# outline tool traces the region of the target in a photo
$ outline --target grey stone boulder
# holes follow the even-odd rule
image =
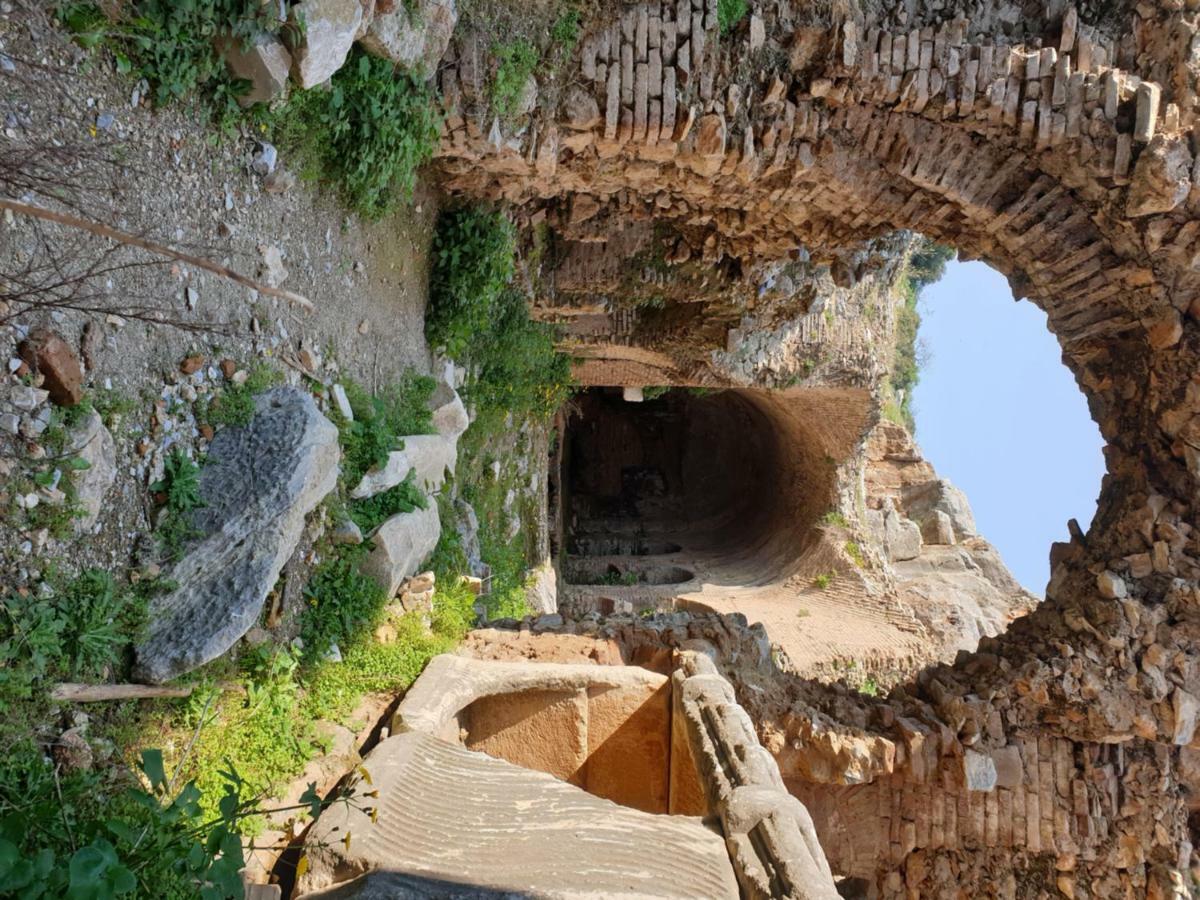
[[[452,387],[443,382],[438,385],[430,399],[433,425],[438,434],[456,441],[469,427],[470,419],[467,411],[459,395]]]
[[[884,514],[884,531],[885,545],[889,560],[895,562],[914,559],[920,554],[922,543],[921,529],[916,523],[906,518],[896,511],[890,498],[885,501]]]
[[[343,66],[362,24],[363,7],[359,0],[302,0],[291,8],[292,20],[304,23],[304,43],[293,52],[292,78],[305,90],[324,83]]]
[[[384,466],[367,472],[351,492],[351,499],[361,499],[373,496],[401,483],[408,475],[410,471],[414,472],[414,483],[427,492],[437,492],[444,482],[446,471],[454,472],[456,457],[456,443],[440,435],[415,435],[403,438],[404,449],[390,453]]]
[[[84,514],[75,524],[76,531],[82,533],[90,530],[95,525],[101,510],[104,498],[112,486],[116,473],[116,459],[114,441],[99,414],[93,411],[85,422],[71,434],[68,450],[70,454],[86,462],[89,466],[75,474],[74,481],[78,502]]]
[[[336,486],[339,455],[337,429],[319,412],[310,394],[294,388],[280,387],[258,396],[253,419],[245,427],[228,427],[217,432],[210,445],[207,463],[201,470],[199,491],[204,506],[193,513],[192,523],[201,536],[166,576],[179,586],[151,602],[148,633],[137,649],[136,676],[142,681],[163,682],[221,656],[257,622],[264,601],[299,542],[306,517]]]
[[[525,591],[526,601],[532,613],[536,615],[548,615],[557,613],[557,574],[550,559],[546,559],[531,572]]]
[[[372,539],[372,550],[363,564],[362,572],[377,581],[389,598],[394,597],[403,581],[416,573],[437,545],[441,532],[440,518],[436,504],[430,503],[427,509],[419,509],[393,516],[381,525]]]
[[[908,517],[923,527],[927,518],[935,509],[948,514],[956,538],[960,540],[977,534],[976,525],[971,508],[965,494],[946,479],[938,479],[906,487],[903,492],[902,501]]]
[[[411,14],[404,2],[395,2],[392,9],[385,12],[376,7],[375,15],[360,43],[370,53],[429,76],[435,73],[439,61],[446,50],[458,18],[455,0],[418,0],[415,10]]]
[[[292,57],[281,41],[273,35],[264,32],[246,44],[231,38],[222,38],[217,45],[228,68],[235,78],[250,82],[250,90],[238,97],[239,104],[245,107],[261,102],[268,102],[283,92],[292,64]]]

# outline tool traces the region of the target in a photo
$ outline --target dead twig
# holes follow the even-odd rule
[[[114,228],[110,226],[71,215],[0,197],[0,209],[7,209],[15,213],[86,231],[92,234],[129,246],[134,246],[154,254],[179,261],[235,282],[267,296],[274,296],[309,310],[314,308],[311,302],[300,294],[260,283],[229,268],[207,260]]]
[[[179,687],[136,684],[101,684],[59,683],[50,691],[51,700],[62,702],[100,702],[122,700],[157,698],[181,698],[190,696],[194,686]]]

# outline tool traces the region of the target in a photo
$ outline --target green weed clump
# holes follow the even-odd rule
[[[218,427],[244,427],[252,420],[255,410],[255,397],[260,394],[282,383],[283,379],[282,373],[265,363],[259,362],[251,366],[248,371],[246,380],[241,384],[231,384],[224,388],[220,394],[214,398],[202,412],[201,417],[211,425]]]
[[[134,0],[125,4],[117,21],[110,21],[95,3],[68,2],[61,7],[60,18],[81,46],[90,48],[102,45],[111,48],[119,71],[148,81],[155,103],[161,106],[193,96],[206,106],[222,126],[229,129],[244,113],[236,99],[248,89],[248,83],[234,79],[223,60],[219,38],[247,43],[261,33],[278,31],[281,27],[270,6],[251,0]]]
[[[333,184],[347,206],[369,219],[380,218],[392,208],[398,198],[411,198],[419,169],[436,151],[441,127],[440,106],[430,86],[423,79],[396,68],[394,64],[356,49],[343,67],[332,77],[330,90],[297,93],[277,121],[279,142],[301,152],[308,161],[308,176]]]
[[[748,14],[748,6],[746,0],[718,0],[717,7],[718,26],[721,34],[726,35]]]
[[[335,415],[343,450],[342,473],[344,483],[351,488],[356,485],[367,471],[385,464],[391,452],[400,448],[400,437],[432,433],[432,414],[428,404],[437,385],[433,378],[408,370],[397,383],[382,390],[378,395],[372,396],[361,385],[349,379],[342,382],[354,416],[353,420],[347,420]]]
[[[158,519],[155,535],[159,548],[167,560],[176,561],[182,557],[184,546],[190,541],[201,536],[201,531],[193,524],[191,512],[203,506],[199,491],[199,466],[187,456],[181,448],[175,446],[165,460],[163,478],[150,486],[152,492],[164,496],[163,508]]]
[[[366,634],[378,624],[388,598],[376,581],[361,572],[360,567],[366,550],[361,546],[345,549],[320,564],[313,573],[304,592],[306,604],[301,620],[301,637],[304,643],[304,659],[311,662],[323,658],[334,644],[344,649]]]
[[[902,278],[903,303],[896,310],[893,365],[889,381],[892,397],[885,402],[884,417],[904,426],[915,435],[915,421],[912,410],[912,394],[919,380],[921,363],[918,336],[921,320],[918,304],[922,290],[940,279],[949,260],[954,258],[955,252],[952,247],[938,244],[926,238],[921,238],[909,258],[907,269]]]
[[[517,111],[517,106],[525,85],[537,66],[540,58],[537,49],[528,40],[519,39],[494,45],[492,51],[497,63],[497,68],[489,85],[488,94],[493,112],[502,119],[511,119]],[[562,30],[564,34],[569,26],[565,25]]]
[[[513,227],[502,213],[479,207],[461,207],[444,213],[439,219],[433,247],[434,264],[425,330],[430,343],[469,365],[472,374],[465,393],[482,413],[495,409],[543,419],[551,415],[570,394],[570,361],[556,350],[551,328],[530,319],[524,295],[510,284],[515,268],[516,236]]]
[[[348,515],[365,535],[393,516],[427,507],[427,501],[422,491],[415,485],[412,471],[403,482],[369,498],[352,501],[348,507]]]
[[[516,240],[515,229],[503,213],[476,206],[464,206],[444,212],[439,217],[432,250],[433,266],[430,281],[430,301],[426,316],[426,335],[432,346],[443,348],[449,356],[460,360],[478,335],[490,333],[490,319],[501,295],[513,276]]]
[[[832,583],[835,577],[835,574],[818,574],[813,580],[813,586],[820,590],[826,590]]]

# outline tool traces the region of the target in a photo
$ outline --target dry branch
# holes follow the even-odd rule
[[[85,702],[97,702],[152,698],[180,698],[190,696],[195,686],[177,687],[134,684],[100,684],[60,683],[51,690],[50,697],[54,701]]]
[[[114,228],[110,226],[71,215],[0,197],[0,209],[8,209],[15,213],[86,231],[92,234],[129,246],[134,246],[151,253],[191,265],[255,290],[264,295],[278,297],[308,310],[314,309],[312,302],[300,294],[260,283],[229,268],[207,260]]]

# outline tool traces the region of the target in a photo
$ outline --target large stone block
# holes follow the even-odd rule
[[[259,102],[268,102],[283,92],[292,64],[292,57],[281,41],[273,35],[263,33],[251,41],[243,43],[233,39],[222,39],[218,45],[228,68],[235,78],[251,82],[247,92],[238,97],[239,105],[247,107]]]
[[[436,547],[441,531],[440,520],[436,504],[430,503],[428,508],[400,514],[389,519],[381,525],[373,540],[373,548],[363,567],[363,572],[375,579],[390,597],[394,596],[401,583],[416,572]]]
[[[306,516],[336,485],[339,452],[336,428],[319,412],[310,394],[293,388],[276,388],[257,397],[255,415],[246,427],[226,427],[215,435],[200,477],[200,495],[204,505],[192,514],[193,524],[202,537],[167,574],[179,587],[151,601],[148,634],[137,649],[136,675],[143,680],[160,683],[197,667],[225,653],[257,621],[264,600],[299,541]]]
[[[304,23],[304,43],[295,50],[292,68],[293,77],[302,88],[308,89],[324,83],[344,64],[359,30],[363,15],[363,8],[359,0],[303,0],[292,8],[291,15],[293,19]]]
[[[436,71],[438,63],[445,51],[457,21],[457,10],[455,0],[419,0],[414,11],[410,12],[407,3],[395,2],[390,11],[384,12],[377,8],[374,17],[360,43],[369,53],[388,59],[400,65],[431,75]]]

